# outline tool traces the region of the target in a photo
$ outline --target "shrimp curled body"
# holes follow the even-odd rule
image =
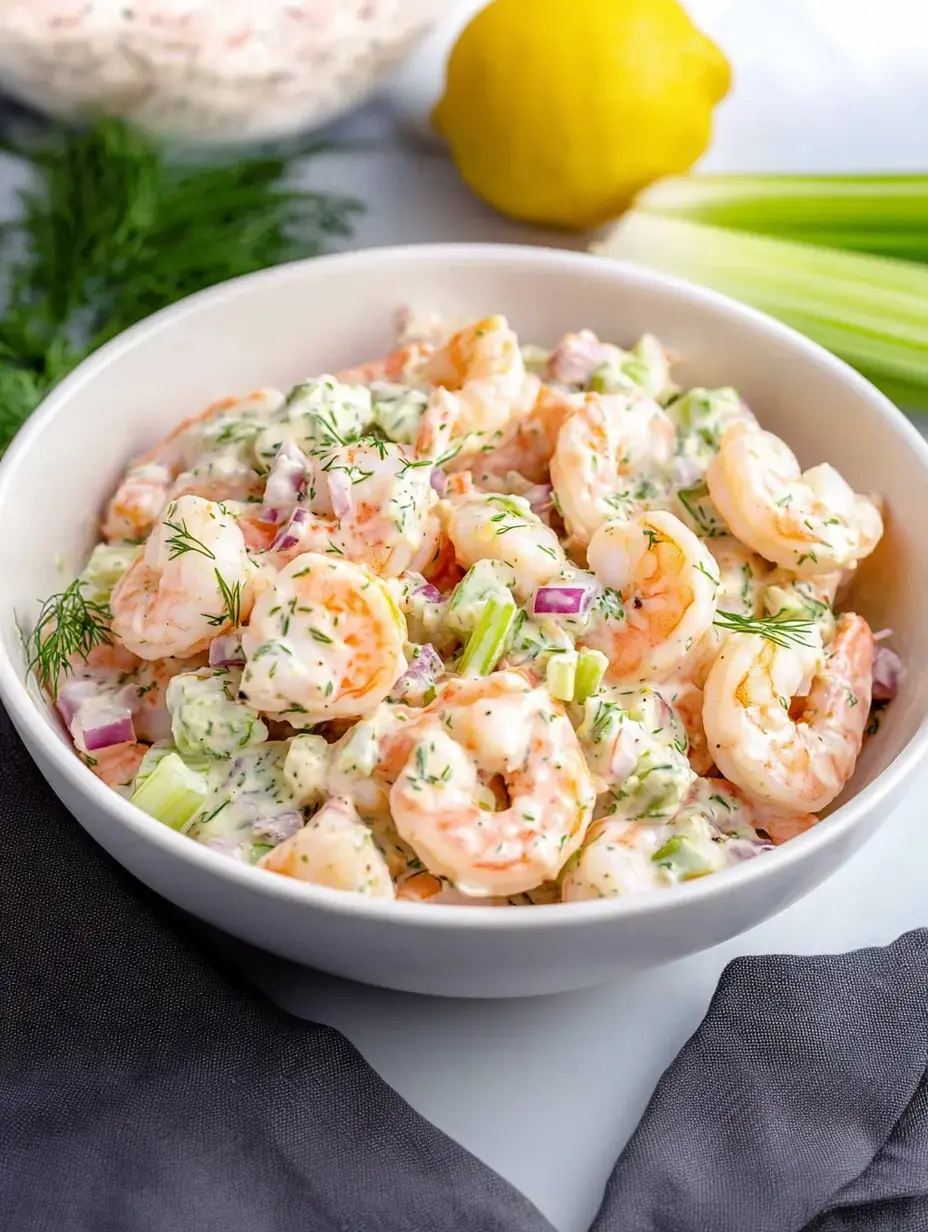
[[[196,496],[183,496],[168,506],[149,538],[145,548],[114,587],[111,599],[112,625],[117,641],[142,659],[151,660],[173,657],[185,658],[204,650],[212,639],[248,615],[249,588],[253,570],[246,553],[244,538],[233,518],[220,505]]]
[[[407,667],[403,649],[406,633],[405,621],[385,586],[372,573],[348,561],[306,552],[286,566],[256,602],[248,627],[243,631],[242,644],[247,661],[240,688],[257,709],[286,719],[296,727],[305,727],[329,719],[362,717],[374,711]]]
[[[709,673],[704,694],[703,720],[710,751],[718,768],[750,798],[799,814],[817,813],[836,798],[854,771],[870,709],[873,636],[864,618],[854,614],[842,615],[823,663],[815,668],[810,691],[799,703],[792,703],[809,671],[809,649],[779,645],[749,633],[730,634]],[[795,704],[802,706],[794,718]]]
[[[581,639],[582,644],[605,654],[609,660],[606,679],[612,683],[660,678],[673,670],[711,626],[715,616],[719,577],[718,566],[703,544],[673,514],[658,511],[639,515],[628,521],[617,519],[600,527],[589,544],[588,557],[591,569],[605,586],[616,591],[621,600],[621,614],[597,615]]]
[[[846,568],[873,552],[882,534],[882,516],[870,499],[855,494],[838,472],[827,463],[803,472],[790,448],[776,436],[751,425],[737,424],[726,432],[719,451],[708,468],[707,480],[710,497],[736,537],[762,557],[805,578]]]
[[[535,688],[516,672],[498,672],[484,680],[454,681],[423,714],[423,719],[402,733],[392,755],[406,758],[390,791],[390,807],[400,836],[409,843],[433,874],[446,878],[466,894],[481,897],[522,893],[554,878],[583,839],[592,814],[595,791],[576,736],[566,716],[543,688]],[[501,779],[509,804],[496,812],[479,805],[482,784]]]

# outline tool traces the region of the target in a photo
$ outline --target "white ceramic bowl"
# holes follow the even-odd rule
[[[928,447],[909,423],[869,384],[823,350],[762,315],[702,289],[620,264],[571,253],[502,246],[424,246],[362,252],[309,261],[236,280],[160,313],[107,345],[57,388],[20,434],[0,467],[3,593],[0,599],[0,696],[45,778],[87,831],[132,873],[171,901],[229,933],[301,963],[366,982],[428,994],[494,997],[568,990],[712,946],[766,919],[813,889],[861,847],[897,801],[928,741],[928,625],[922,613],[928,586]],[[908,670],[900,695],[865,750],[852,783],[824,823],[772,853],[711,877],[640,898],[512,910],[440,907],[378,901],[315,887],[239,864],[162,826],[107,789],[75,757],[55,716],[23,684],[23,656],[14,619],[77,572],[93,542],[97,513],[125,463],[182,419],[217,397],[265,383],[282,386],[377,355],[391,345],[392,314],[399,302],[454,315],[506,313],[523,338],[551,344],[567,329],[589,326],[608,339],[626,342],[651,329],[681,357],[682,384],[735,385],[767,426],[787,439],[807,466],[828,459],[860,490],[880,491],[887,501],[887,534],[878,551],[861,569],[854,601],[876,627],[891,626]]]

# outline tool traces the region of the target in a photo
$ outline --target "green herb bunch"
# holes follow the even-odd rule
[[[292,157],[266,156],[205,164],[170,159],[161,144],[122,121],[106,118],[81,131],[62,128],[5,147],[30,165],[32,183],[21,195],[22,215],[1,228],[0,248],[8,300],[0,322],[0,453],[46,392],[96,347],[156,310],[215,283],[292,259],[319,254],[328,238],[350,235],[351,216],[361,205],[348,198],[295,188],[286,183],[298,156],[302,163],[322,147]]]

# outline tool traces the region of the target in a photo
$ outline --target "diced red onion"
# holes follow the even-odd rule
[[[587,385],[594,371],[609,358],[612,348],[600,341],[592,331],[584,329],[577,333],[566,335],[549,357],[546,366],[546,375],[548,379],[566,385]]]
[[[410,696],[424,693],[443,675],[445,670],[443,662],[431,644],[426,643],[420,647],[417,655],[403,674],[396,682],[390,695],[393,700],[404,700]]]
[[[435,490],[439,497],[444,497],[447,487],[447,477],[442,469],[436,466],[431,469],[430,476],[430,485]]]
[[[276,844],[284,841],[303,828],[304,819],[301,813],[296,811],[283,813],[271,818],[261,818],[253,823],[252,828],[255,838],[265,838]]]
[[[287,527],[276,537],[271,546],[271,551],[283,551],[292,549],[300,543],[302,536],[302,531],[308,519],[308,511],[304,508],[297,508],[293,514]]]
[[[442,602],[442,594],[433,584],[424,581],[423,584],[413,591],[413,594],[422,598],[429,602]]]
[[[533,614],[538,615],[560,614],[571,615],[583,615],[589,610],[593,600],[593,592],[588,586],[548,585],[536,589],[533,598]]]
[[[705,472],[705,467],[699,460],[683,456],[677,456],[671,461],[670,472],[671,482],[675,488],[689,488],[694,486],[703,479]]]
[[[290,510],[305,495],[310,462],[306,455],[292,441],[284,441],[276,456],[267,480],[262,508],[259,516],[259,520],[273,525],[281,521],[286,511]]]
[[[638,762],[640,753],[639,741],[631,730],[623,724],[618,731],[613,748],[609,766],[610,775],[619,785],[631,774]]]
[[[74,679],[64,684],[60,690],[56,702],[56,706],[66,725],[69,727],[83,703],[97,696],[102,690],[99,682],[87,679]]]
[[[243,845],[228,837],[218,837],[207,840],[204,845],[217,852],[224,855],[242,860],[244,856]]]
[[[214,638],[209,647],[209,667],[243,666],[246,661],[240,635],[233,632]]]
[[[553,506],[553,487],[549,484],[537,484],[526,490],[523,494],[524,498],[528,501],[531,509],[538,516],[543,518],[549,513]]]
[[[348,516],[352,508],[352,484],[349,474],[343,469],[334,468],[327,473],[328,487],[334,515],[339,520]]]
[[[875,648],[872,669],[872,698],[876,701],[889,701],[897,696],[904,669],[900,657],[888,647],[879,643]]]
[[[762,839],[753,840],[748,838],[733,838],[726,844],[725,850],[733,859],[741,861],[749,859],[768,851],[774,850],[774,844]]]
[[[136,738],[132,716],[128,708],[121,712],[107,708],[84,724],[79,715],[73,722],[71,726],[72,735],[82,746],[89,753],[127,742],[134,742]]]

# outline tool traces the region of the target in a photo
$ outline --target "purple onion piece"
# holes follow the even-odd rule
[[[435,586],[430,583],[426,582],[411,593],[417,596],[424,598],[426,601],[431,602],[439,603],[443,601],[441,593]]]
[[[352,483],[349,475],[345,470],[334,468],[327,473],[328,488],[334,516],[340,520],[348,516],[352,508]]]
[[[295,811],[280,814],[274,817],[257,819],[252,825],[253,836],[257,839],[266,839],[275,844],[281,843],[303,828],[304,819],[301,813]]]
[[[418,653],[407,669],[396,682],[390,695],[393,700],[402,700],[422,694],[428,690],[445,673],[444,663],[431,644],[427,643],[419,647]]]
[[[599,340],[592,331],[584,329],[575,334],[569,334],[563,339],[549,357],[546,366],[546,375],[548,379],[566,385],[587,385],[595,369],[609,358],[610,347]]]
[[[531,509],[538,516],[543,518],[553,509],[553,488],[551,484],[536,484],[523,493],[524,497],[529,503]]]
[[[872,669],[872,697],[874,701],[891,701],[897,696],[904,669],[900,657],[888,647],[879,643],[875,648]]]
[[[282,551],[289,550],[299,545],[302,537],[302,531],[308,519],[308,511],[304,508],[298,508],[294,513],[287,527],[276,537],[271,546],[271,551]]]
[[[95,697],[102,691],[99,682],[87,679],[74,679],[64,684],[60,690],[56,702],[56,706],[66,725],[70,726],[82,704]]]
[[[439,497],[444,497],[447,487],[447,477],[442,469],[436,466],[431,469],[430,476],[430,485],[435,490]]]
[[[242,646],[240,633],[234,632],[215,637],[209,645],[209,667],[243,666],[246,661]]]
[[[277,525],[305,495],[310,464],[308,457],[291,441],[284,441],[277,454],[266,483],[263,504],[258,516],[261,521],[271,525]]]
[[[548,614],[582,615],[586,613],[592,604],[593,596],[592,590],[588,587],[578,586],[550,585],[537,588],[533,597],[533,613],[537,615]]]
[[[242,860],[244,857],[243,845],[227,837],[218,837],[207,840],[203,845],[223,855]]]
[[[86,752],[93,752],[127,742],[134,742],[136,737],[131,713],[127,710],[120,714],[106,713],[84,726],[78,717],[71,731],[76,740],[79,734]]]
[[[733,838],[726,844],[725,849],[731,858],[738,861],[747,860],[768,851],[774,850],[774,844],[762,839],[753,840],[746,838]]]

